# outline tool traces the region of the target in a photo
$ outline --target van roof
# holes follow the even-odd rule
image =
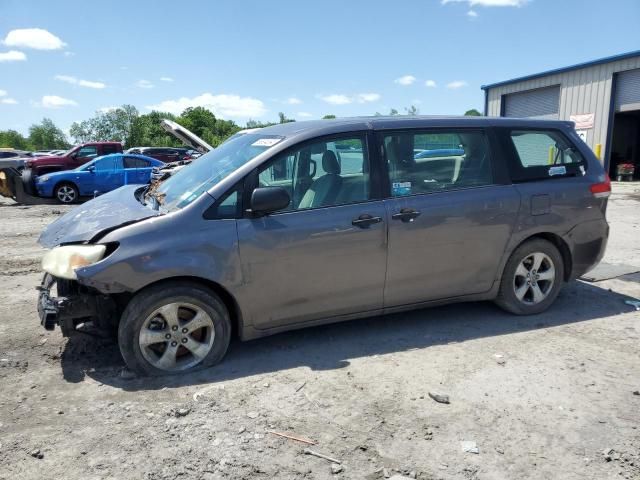
[[[317,120],[285,123],[267,127],[260,129],[259,134],[264,135],[280,135],[288,138],[302,136],[308,136],[313,133],[320,134],[326,134],[365,130],[389,130],[401,128],[467,127],[483,127],[494,126],[528,128],[574,128],[573,122],[553,120],[542,120],[496,117],[470,116],[402,116],[377,116],[342,118],[326,120]]]

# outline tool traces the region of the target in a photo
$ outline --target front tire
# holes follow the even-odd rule
[[[54,196],[60,203],[65,204],[71,204],[76,202],[79,198],[79,192],[76,186],[70,183],[65,182],[57,185],[54,189]]]
[[[231,331],[231,323],[228,311],[224,304],[216,294],[198,284],[189,282],[165,283],[142,291],[131,300],[124,311],[118,330],[118,341],[121,353],[128,367],[139,374],[156,376],[188,372],[214,365],[222,360],[230,343]]]
[[[557,297],[561,289],[564,278],[564,264],[562,256],[557,247],[547,240],[537,238],[528,241],[519,246],[511,255],[504,269],[498,295],[495,301],[500,307],[509,312],[519,315],[529,315],[541,313],[550,307]]]

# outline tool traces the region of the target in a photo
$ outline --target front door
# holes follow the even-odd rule
[[[515,222],[520,203],[520,196],[511,184],[497,184],[495,166],[487,134],[481,130],[453,130],[403,132],[381,135],[386,155],[392,197],[385,201],[389,226],[389,248],[384,307],[389,307],[486,292],[490,289],[498,275],[498,268]]]
[[[120,187],[124,184],[124,173],[122,157],[121,155],[109,155],[99,159],[95,163],[95,188],[98,193],[103,193],[108,192]]]
[[[361,312],[375,312],[382,308],[387,252],[385,210],[383,200],[373,200],[366,135],[352,135],[347,138],[332,138],[305,144],[279,155],[259,171],[257,184],[261,186],[279,185],[287,188],[292,199],[288,209],[259,218],[244,218],[237,221],[239,246],[244,282],[243,303],[249,306],[253,327],[262,329]]]

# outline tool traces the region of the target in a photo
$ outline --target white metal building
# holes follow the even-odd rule
[[[640,169],[640,50],[483,86],[485,94],[485,115],[493,116],[549,118],[574,121],[578,132],[588,145],[596,152],[612,175],[618,163],[636,163],[636,177]]]

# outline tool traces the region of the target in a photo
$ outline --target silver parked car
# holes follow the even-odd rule
[[[563,285],[594,267],[603,255],[608,235],[605,212],[611,185],[600,163],[567,122],[488,118],[377,117],[280,124],[241,135],[219,146],[154,188],[129,185],[85,203],[51,224],[42,234],[39,243],[50,249],[43,258],[44,280],[38,297],[41,323],[48,330],[59,324],[65,336],[85,329],[115,331],[126,365],[139,373],[157,375],[212,365],[222,360],[234,332],[246,340],[291,329],[453,302],[490,299],[512,314],[538,314],[551,306]]]

